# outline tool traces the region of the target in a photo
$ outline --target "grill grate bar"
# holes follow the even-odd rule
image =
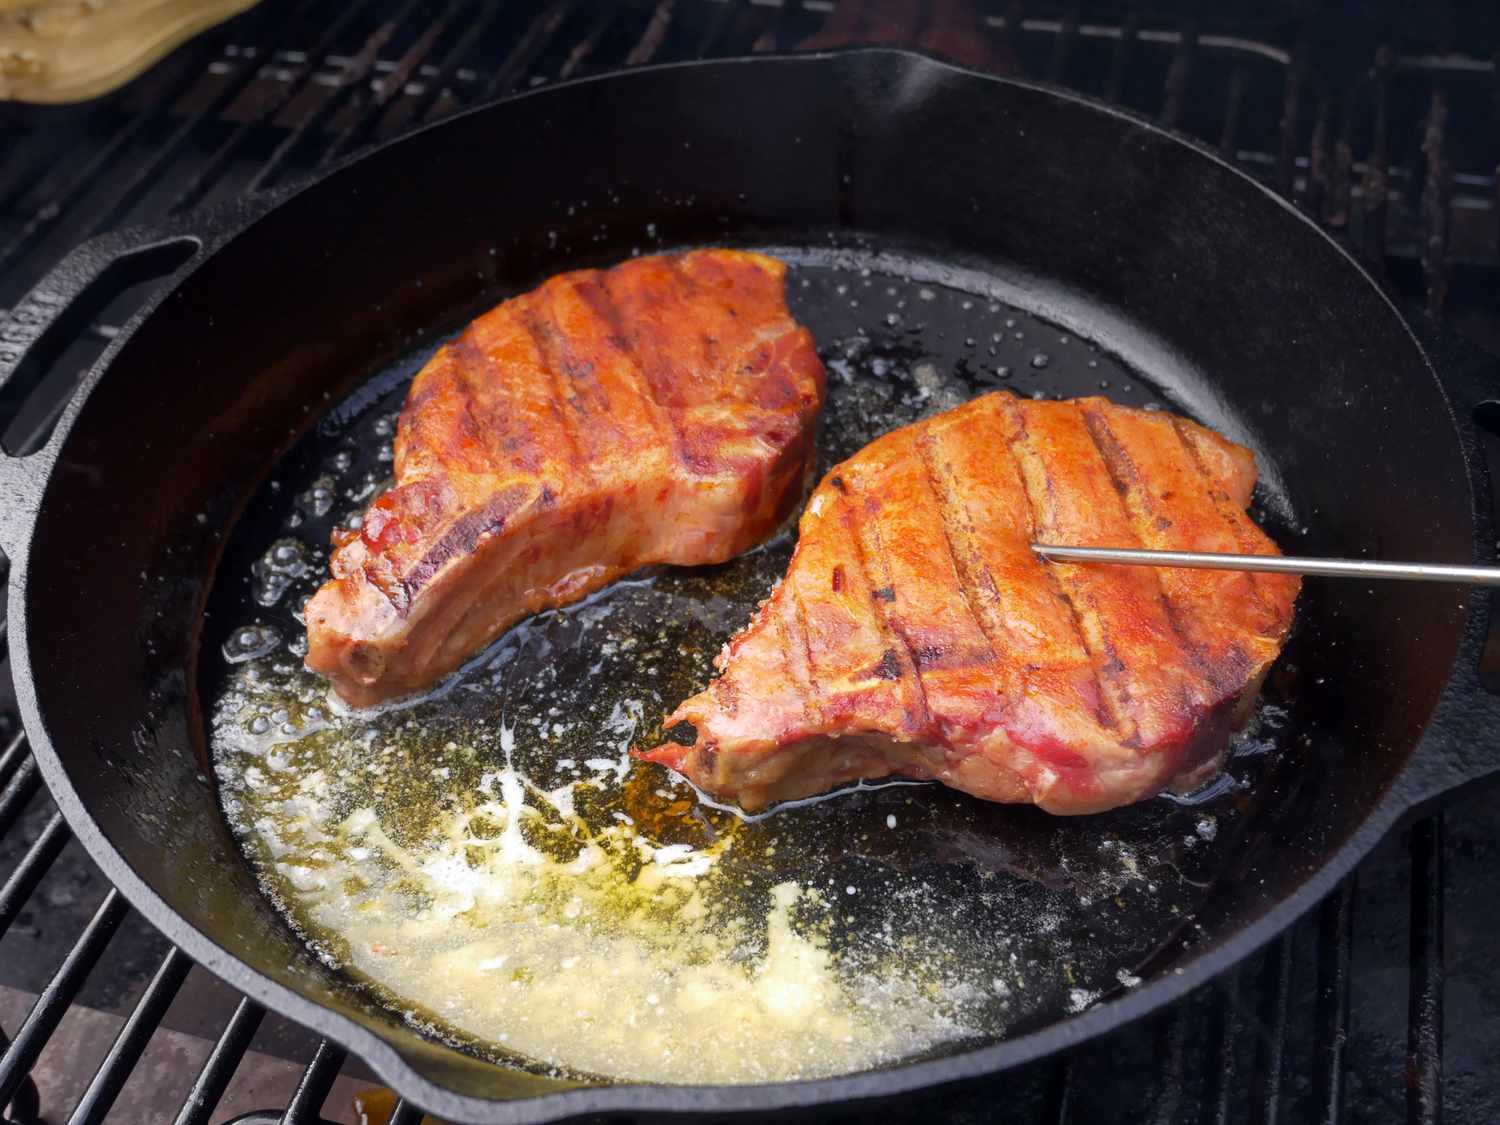
[[[222,175],[249,136],[257,129],[275,121],[277,116],[308,86],[315,74],[319,59],[364,9],[369,0],[348,4],[341,15],[329,24],[298,65],[292,77],[281,86],[276,97],[271,98],[251,120],[239,124],[172,201],[169,210],[174,213],[199,203]]]
[[[444,90],[449,87],[463,62],[499,16],[501,8],[497,6],[487,8],[483,17],[473,22],[451,49],[432,77],[426,81],[421,94],[417,96],[410,120],[414,122],[424,121],[437,103]]]
[[[1056,83],[1063,82],[1067,69],[1073,45],[1077,37],[1080,21],[1080,6],[1075,3],[1069,5],[1062,18],[1059,31],[1053,42],[1053,48],[1048,66],[1047,75],[1048,81]]]
[[[174,946],[168,952],[114,1041],[70,1119],[70,1125],[93,1125],[104,1120],[191,968],[192,961]]]
[[[1447,300],[1449,267],[1448,249],[1453,180],[1445,144],[1448,111],[1446,93],[1436,88],[1432,93],[1422,146],[1425,163],[1425,174],[1421,195],[1421,209],[1423,240],[1421,257],[1426,287],[1426,308],[1429,316],[1440,320]]]
[[[597,17],[586,34],[572,49],[559,69],[557,75],[558,80],[566,80],[578,74],[585,66],[613,21],[616,13],[611,5],[603,5]]]
[[[719,6],[704,30],[694,53],[694,57],[701,59],[707,57],[712,47],[721,37],[738,8],[735,4],[725,3]]]
[[[1289,995],[1292,966],[1292,938],[1289,932],[1281,937],[1267,954],[1259,983],[1262,1000],[1259,1021],[1256,1064],[1253,1071],[1251,1104],[1252,1120],[1272,1125],[1278,1120],[1281,1104],[1281,1087],[1286,1044]]]
[[[324,1039],[318,1045],[314,1057],[305,1070],[296,1090],[281,1119],[282,1125],[317,1125],[321,1108],[348,1054],[345,1050]]]
[[[1407,1090],[1408,1120],[1415,1125],[1435,1125],[1442,1120],[1442,1035],[1444,966],[1443,957],[1443,815],[1439,813],[1414,825],[1409,839],[1412,865],[1410,952],[1411,969],[1408,1013]]]
[[[241,1000],[201,1070],[176,1119],[175,1125],[207,1125],[265,1015],[265,1008],[246,997]]]
[[[1242,969],[1237,966],[1227,973],[1212,988],[1212,995],[1220,1013],[1217,1023],[1217,1057],[1215,1063],[1216,1084],[1213,1091],[1213,1107],[1212,1120],[1220,1125],[1234,1122],[1232,1093],[1238,1069],[1236,1047],[1240,1031],[1239,998]]]
[[[264,34],[275,26],[266,7],[260,10],[261,17],[256,26],[258,45],[253,54],[243,53],[238,62],[238,72],[213,99],[181,123],[127,184],[117,191],[115,201],[89,230],[90,237],[118,225],[148,186],[157,179],[170,162],[178,158],[187,142],[206,120],[215,120],[256,80],[261,70],[260,57],[272,54],[272,37]],[[303,17],[314,0],[304,0],[296,16]]]
[[[0,939],[6,934],[10,926],[70,838],[67,828],[60,813],[54,814],[0,889]]]
[[[1235,66],[1231,74],[1228,88],[1226,110],[1219,145],[1219,153],[1225,160],[1232,160],[1234,156],[1241,115],[1250,80],[1250,72],[1243,64]]]
[[[1187,1059],[1188,1011],[1193,1001],[1190,999],[1175,1006],[1159,1025],[1155,1056],[1160,1062],[1156,1088],[1157,1095],[1151,1099],[1151,1114],[1148,1120],[1154,1125],[1172,1125],[1180,1119],[1187,1076]]]
[[[1164,101],[1161,116],[1162,123],[1169,128],[1177,128],[1185,102],[1197,53],[1199,28],[1195,17],[1186,19],[1165,80]]]
[[[1073,1054],[1069,1052],[1063,1054],[1060,1061],[1053,1066],[1048,1080],[1042,1114],[1044,1120],[1061,1125],[1066,1125],[1073,1113]]]
[[[625,60],[625,66],[641,65],[651,61],[667,37],[675,11],[676,0],[662,0],[657,5],[640,39],[628,54]]]
[[[122,154],[155,114],[140,113],[132,116],[94,155],[68,185],[31,216],[18,234],[10,243],[0,247],[0,272],[4,271],[26,250],[36,243],[60,218],[69,213],[73,203],[98,184],[110,167],[118,164]],[[159,85],[169,92],[151,97],[148,102],[159,111],[161,107],[174,105],[196,85],[200,78],[202,66],[192,52],[182,52],[174,65],[169,63]]]
[[[510,90],[523,70],[541,53],[556,34],[572,10],[575,0],[557,0],[532,21],[511,52],[496,70],[484,88],[483,101]]]
[[[262,190],[277,181],[288,158],[304,137],[321,129],[347,104],[361,105],[366,96],[366,84],[383,48],[418,5],[418,0],[405,0],[394,16],[377,27],[367,39],[359,51],[348,63],[334,91],[311,113],[299,120],[242,190],[247,194]]]
[[[40,784],[40,775],[34,759],[28,756],[21,763],[0,793],[0,835],[7,833]]]
[[[1383,46],[1377,50],[1372,79],[1374,112],[1372,148],[1365,162],[1362,182],[1363,202],[1363,236],[1364,252],[1370,264],[1383,271],[1385,258],[1389,172],[1390,93],[1394,54],[1389,47]]]
[[[375,92],[370,112],[358,114],[340,133],[322,155],[320,165],[329,165],[346,152],[364,143],[374,134],[391,103],[392,95],[399,92],[414,72],[418,72],[432,50],[462,8],[463,0],[450,0],[448,7],[439,18],[432,22],[407,52],[399,60],[394,71],[375,80]]]
[[[1293,50],[1291,61],[1284,71],[1284,94],[1279,133],[1279,145],[1275,168],[1275,183],[1281,193],[1290,198],[1293,190],[1301,100],[1308,69],[1308,44],[1301,40]]]
[[[1137,43],[1141,27],[1140,12],[1133,6],[1123,21],[1113,54],[1104,92],[1105,99],[1113,104],[1120,104],[1124,79]]]
[[[1357,877],[1351,877],[1325,900],[1319,911],[1318,936],[1317,1005],[1315,1023],[1316,1041],[1320,1046],[1317,1064],[1315,1089],[1322,1091],[1321,1120],[1327,1125],[1336,1125],[1343,1116],[1345,1050],[1348,1037],[1353,930],[1352,909]]]
[[[10,1117],[0,1119],[13,1122],[17,1125],[40,1125],[41,1117],[40,1097],[37,1086],[28,1074],[21,1082],[17,1090],[8,1103]],[[9,1048],[11,1040],[0,1030],[0,1055]],[[8,1104],[0,1101],[0,1115],[4,1114]]]
[[[1330,100],[1326,95],[1319,99],[1310,145],[1305,205],[1308,213],[1317,218],[1323,218],[1328,200],[1330,170],[1333,158],[1329,148],[1329,133],[1332,109]]]
[[[68,155],[69,148],[48,149],[36,155],[25,172],[12,175],[10,184],[0,189],[0,214],[11,214],[26,195],[36,189],[48,173]],[[98,124],[108,120],[121,109],[126,96],[123,88],[104,98],[93,107],[85,121],[77,126],[77,132],[82,135],[91,135],[98,131]],[[23,143],[11,147],[0,155],[0,175],[6,171],[5,161],[18,157],[29,147]]]
[[[30,755],[24,732],[18,731],[0,753],[0,784],[3,784]],[[4,635],[0,632],[0,651],[4,648]]]
[[[119,890],[111,888],[82,934],[38,998],[9,1046],[0,1058],[0,1105],[7,1103],[30,1072],[59,1022],[129,909]]]
[[[1356,113],[1362,88],[1357,85],[1346,94],[1341,111],[1339,132],[1335,147],[1324,219],[1335,230],[1345,230],[1350,224],[1353,208],[1352,198],[1353,184],[1353,133]]]

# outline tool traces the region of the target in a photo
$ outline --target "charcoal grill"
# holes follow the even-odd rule
[[[94,233],[273,186],[409,126],[538,82],[651,61],[791,48],[828,27],[832,3],[672,1],[656,4],[426,4],[268,3],[179,51],[131,86],[92,106],[42,112],[0,106],[0,134],[16,139],[0,151],[0,307],[10,306],[69,247]],[[1436,8],[1419,26],[1349,21],[1307,5],[1156,14],[1139,8],[1112,13],[1072,5],[978,4],[973,28],[990,65],[1075,87],[1208,141],[1340,233],[1401,300],[1447,328],[1449,346],[1475,363],[1462,338],[1500,346],[1495,110],[1500,84],[1490,52],[1500,43],[1500,21],[1471,26],[1457,9]],[[881,1112],[969,1120],[1337,1120],[1489,1120],[1500,1110],[1499,1021],[1488,1022],[1500,976],[1485,955],[1500,879],[1491,868],[1500,822],[1473,800],[1393,838],[1317,912],[1254,959],[1166,1014],[1050,1062],[1004,1075],[978,1090]],[[118,893],[89,873],[12,722],[0,761],[0,963],[47,964],[46,971],[2,983],[41,995],[9,1032],[0,1061],[0,1104],[20,1123],[38,1118],[37,1092],[27,1075],[64,1043],[72,1004],[135,1001],[76,1103],[42,1105],[49,1120],[105,1121],[173,1008],[193,996],[202,975],[181,952],[153,941]],[[248,998],[233,1004],[197,1078],[183,1092],[178,1121],[210,1121],[254,1046],[307,1064],[285,1108],[242,1115],[240,1121],[316,1121],[343,1108],[328,1098],[338,1076],[359,1066],[333,1044],[299,1036]],[[0,403],[0,429],[9,448],[24,449],[44,436],[74,381],[146,292],[123,274],[104,305],[74,309],[80,331],[40,381],[12,383]],[[54,915],[73,946],[64,955],[7,957]],[[416,1107],[397,1106],[392,1121],[417,1121]],[[867,19],[851,29],[854,41],[879,30]],[[914,5],[926,14],[963,8],[938,2]]]

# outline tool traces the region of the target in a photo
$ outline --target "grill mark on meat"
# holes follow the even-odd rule
[[[897,652],[893,649],[885,649],[880,662],[872,669],[871,674],[876,677],[892,681],[899,680],[901,676],[901,663]],[[916,665],[920,677],[921,663],[916,661]]]
[[[592,437],[601,426],[611,433],[616,443],[624,431],[616,418],[612,399],[597,373],[594,360],[585,355],[580,355],[573,334],[565,330],[561,303],[564,292],[577,298],[594,320],[600,319],[594,309],[579,297],[577,284],[566,275],[536,290],[535,298],[546,314],[539,321],[548,327],[548,345],[557,362],[558,369],[567,380],[570,391],[568,399],[581,418],[587,419],[590,429],[582,431]]]
[[[978,605],[985,592],[998,600],[998,591],[991,575],[978,555],[971,521],[953,481],[951,465],[940,465],[937,444],[929,427],[924,427],[915,440],[916,451],[923,466],[928,487],[933,497],[948,554],[957,582],[959,596],[977,631],[984,639],[995,662],[1000,663],[1003,646],[998,644],[985,614],[980,612]]]
[[[754,428],[783,426],[785,411],[799,399],[789,378],[772,376],[779,347],[797,327],[790,317],[781,317],[761,325],[728,354],[724,354],[719,337],[707,329],[697,334],[705,359],[701,366],[708,369],[730,368],[751,379],[732,384],[736,404],[747,420],[754,418]],[[722,288],[698,276],[696,269],[723,276],[721,266],[712,260],[693,259],[675,258],[665,261],[684,299],[699,305],[713,305],[731,321],[739,320],[740,313],[733,302],[725,298]],[[735,454],[722,451],[718,442],[702,432],[697,440],[684,445],[684,457],[691,470],[699,476],[716,476],[724,471],[726,460],[737,460]]]
[[[772,619],[782,656],[782,664],[793,687],[807,721],[816,721],[817,709],[813,696],[815,690],[811,666],[807,661],[808,654],[805,630],[801,637],[793,638],[786,614],[775,614]],[[798,609],[794,590],[787,589],[784,594],[793,598],[794,611]]]
[[[1129,690],[1118,678],[1124,667],[1107,635],[1102,635],[1103,651],[1094,645],[1084,627],[1081,614],[1070,588],[1073,584],[1062,566],[1043,560],[1040,569],[1056,596],[1066,607],[1079,645],[1088,655],[1099,704],[1098,718],[1103,727],[1120,733],[1125,744],[1130,744],[1135,737],[1135,724],[1128,711]],[[1044,525],[1043,508],[1033,490],[1033,482],[1025,471],[1025,456],[1031,456],[1040,467],[1045,489],[1050,493],[1055,485],[1039,454],[1031,447],[1025,419],[1012,397],[998,396],[1005,423],[1001,428],[1005,451],[1013,460],[1026,502],[1031,537]]]
[[[546,396],[548,409],[555,421],[569,452],[568,458],[573,470],[592,485],[594,475],[583,449],[583,428],[572,412],[562,405],[573,397],[567,394],[561,382],[558,370],[562,359],[554,345],[556,328],[539,316],[533,302],[528,302],[520,309],[518,318],[530,338],[538,354],[540,365],[552,389],[552,393]]]
[[[684,455],[681,421],[676,410],[668,407],[661,399],[656,384],[627,327],[623,321],[618,303],[608,284],[605,274],[596,274],[578,285],[578,291],[584,300],[609,328],[611,341],[626,361],[638,395],[648,406],[666,447],[671,451],[675,469],[685,472],[687,468]]]
[[[374,502],[359,533],[339,542],[309,621],[308,668],[328,676],[341,696],[358,707],[425,687],[537,604],[564,604],[643,562],[721,562],[770,530],[797,500],[796,479],[812,450],[810,435],[826,381],[808,336],[787,314],[781,266],[739,251],[699,251],[685,259],[714,265],[688,271],[703,284],[694,289],[661,257],[625,263],[606,273],[566,273],[487,312],[436,353],[416,376],[395,433],[395,484]],[[785,382],[796,388],[783,418],[769,419],[743,404],[755,387]],[[517,511],[484,510],[500,493],[524,487]],[[693,480],[683,457],[686,444],[715,475]],[[803,588],[810,626],[824,624],[811,592]],[[717,363],[708,364],[699,336],[716,337]],[[384,657],[377,669],[351,655],[366,648]],[[748,373],[731,364],[745,346],[756,369]],[[491,532],[515,546],[485,544]],[[821,632],[810,637],[821,660]],[[470,558],[452,558],[472,543]]]
[[[675,279],[680,291],[689,299],[707,294],[715,298],[714,302],[723,308],[725,303],[716,299],[717,295],[713,289],[702,285],[685,269],[682,261],[678,259],[666,259],[666,267]],[[706,331],[696,334],[703,346],[708,368],[717,367],[720,359],[717,339]],[[730,315],[735,316],[731,308]]]
[[[1141,486],[1140,476],[1136,466],[1110,429],[1102,412],[1090,406],[1080,406],[1084,427],[1101,458],[1119,500],[1121,511],[1136,540],[1136,546],[1143,546],[1145,538],[1139,530],[1139,521],[1129,502],[1129,490],[1132,485]],[[1210,685],[1217,679],[1217,672],[1208,650],[1194,638],[1189,622],[1193,612],[1190,606],[1179,605],[1171,595],[1158,568],[1148,568],[1159,600],[1177,643],[1189,657],[1195,671]]]
[[[1223,485],[1204,462],[1192,438],[1185,430],[1186,421],[1173,416],[1170,420],[1173,432],[1202,483],[1205,491],[1227,525],[1242,553],[1258,553],[1261,547],[1260,539],[1255,530],[1245,525],[1249,518],[1225,491]],[[1249,572],[1251,588],[1260,610],[1274,618],[1275,608],[1263,587],[1264,577],[1254,572]]]
[[[1195,667],[1216,698],[1234,692],[1244,681],[1254,661],[1241,641],[1247,633],[1253,637],[1258,630],[1233,614],[1204,619],[1201,595],[1195,598],[1191,581],[1181,598],[1182,587],[1176,585],[1169,571],[1157,570],[1167,616]],[[1145,477],[1116,432],[1110,417],[1111,408],[1090,404],[1083,407],[1085,421],[1125,506],[1126,515],[1143,543],[1148,543],[1149,525],[1172,522],[1151,516],[1155,502]],[[1172,420],[1171,449],[1176,451],[1179,467],[1186,466],[1200,479],[1203,495],[1212,496],[1211,484]],[[1220,505],[1213,503],[1213,511],[1219,518],[1219,530],[1227,532],[1238,546],[1245,547]],[[1252,600],[1263,616],[1269,613],[1254,584],[1246,581]]]
[[[872,521],[864,519],[858,509],[861,502],[856,489],[850,489],[845,483],[843,498],[840,502],[856,551],[857,560],[869,587],[877,590],[875,570],[879,569],[881,578],[885,580],[880,588],[889,588],[889,570],[883,559],[883,549],[878,529]],[[889,646],[895,640],[906,655],[905,667],[911,668],[912,700],[918,708],[917,721],[911,724],[916,734],[942,737],[935,729],[924,683],[917,669],[913,647],[897,623],[884,607],[887,603],[882,599],[871,597],[872,617]],[[898,660],[897,676],[882,678],[901,679],[903,668]],[[883,658],[880,668],[888,668]],[[888,653],[895,651],[893,646],[886,649]]]
[[[805,604],[795,582],[786,582],[788,595],[792,600],[794,612],[794,621],[799,635],[794,639],[788,630],[787,643],[800,643],[806,670],[806,690],[802,695],[803,704],[809,718],[815,725],[821,723],[821,695],[819,671],[814,660]]]
[[[518,414],[510,413],[502,417],[488,395],[482,394],[474,379],[482,372],[488,379],[503,380],[504,374],[488,353],[474,342],[469,329],[448,345],[453,352],[454,368],[462,387],[462,403],[466,415],[484,437],[486,445],[494,445],[498,437],[498,450],[527,472],[534,473],[545,460],[538,442],[530,426]],[[473,411],[477,404],[480,410],[478,416]]]
[[[497,495],[482,507],[468,513],[453,523],[415,565],[404,573],[397,582],[404,604],[393,598],[392,603],[402,617],[407,615],[411,602],[419,591],[432,580],[449,560],[473,552],[482,536],[498,534],[530,495],[530,489],[517,485]]]

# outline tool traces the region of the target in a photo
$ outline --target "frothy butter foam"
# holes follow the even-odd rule
[[[788,880],[751,894],[720,862],[736,843],[733,830],[705,846],[656,842],[622,812],[600,825],[575,812],[575,801],[621,784],[613,769],[548,790],[534,786],[511,765],[512,731],[501,734],[506,768],[485,773],[412,843],[402,844],[400,822],[388,824],[372,804],[338,815],[337,786],[323,770],[299,771],[285,755],[264,754],[255,775],[262,791],[251,843],[263,854],[275,891],[309,927],[330,959],[398,998],[413,1023],[573,1071],[631,1079],[695,1083],[774,1081],[852,1071],[894,1060],[971,1032],[959,1014],[962,1004],[913,958],[888,953],[878,971],[844,965],[826,937],[837,909],[821,891]]]

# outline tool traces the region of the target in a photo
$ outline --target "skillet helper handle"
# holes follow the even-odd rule
[[[187,232],[170,229],[129,229],[107,233],[81,244],[57,263],[41,281],[0,319],[0,548],[13,560],[30,529],[45,478],[55,452],[55,435],[37,447],[36,437],[48,428],[45,422],[29,434],[6,438],[19,412],[66,349],[117,295],[138,283],[175,274],[198,255],[203,242]]]
[[[1469,788],[1500,780],[1500,592],[1477,587],[1467,591],[1465,631],[1459,659],[1408,775],[1408,806],[1412,813],[1427,812]],[[1496,561],[1497,516],[1500,512],[1500,359],[1466,342],[1450,331],[1440,331],[1425,314],[1409,310],[1408,322],[1425,350],[1449,398],[1461,438],[1477,515],[1475,530],[1476,562],[1493,565]]]

